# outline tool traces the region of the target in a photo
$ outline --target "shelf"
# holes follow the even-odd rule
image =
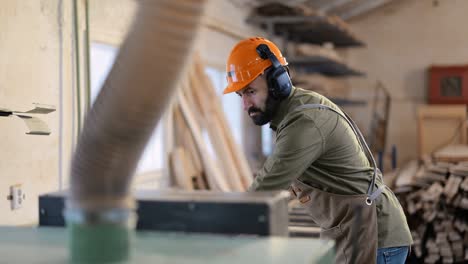
[[[264,17],[256,16],[248,19],[248,22],[255,24],[275,35],[285,36],[288,40],[298,42],[314,44],[320,45],[328,42],[332,43],[337,47],[354,47],[365,46],[364,42],[361,41],[351,34],[330,23],[322,18],[316,17],[291,16],[271,17]]]
[[[361,76],[365,76],[365,73],[353,69],[341,62],[322,56],[307,56],[309,57],[293,58],[288,59],[291,68],[293,68],[296,72],[301,73],[305,73],[309,74],[313,73],[317,73],[332,77],[338,77]]]
[[[294,8],[278,3],[271,3],[256,8],[247,20],[247,22],[258,26],[266,30],[270,34],[282,36],[291,41],[298,42],[316,44],[320,45],[327,42],[331,42],[337,47],[346,47],[365,46],[364,42],[357,38],[346,23],[338,17],[334,16],[328,16],[309,10],[303,10],[298,8]]]

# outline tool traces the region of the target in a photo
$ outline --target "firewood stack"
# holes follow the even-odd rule
[[[185,190],[245,191],[254,178],[241,148],[235,143],[222,109],[220,100],[211,82],[204,71],[205,67],[199,58],[195,56],[191,65],[182,81],[177,94],[170,106],[165,118],[166,135],[174,135],[164,139],[168,147],[167,151],[168,159],[168,173],[174,187]]]
[[[405,174],[404,169],[399,175],[407,177],[405,184],[397,185],[395,191],[405,210],[414,241],[412,259],[417,263],[468,263],[468,162],[452,160],[448,162],[434,154],[434,159],[425,158],[423,164],[411,175]],[[406,169],[415,171],[411,166]]]

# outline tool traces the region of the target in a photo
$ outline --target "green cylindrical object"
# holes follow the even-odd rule
[[[101,212],[85,212],[78,210],[67,210],[65,213],[69,237],[70,263],[122,263],[129,259],[131,252],[131,244],[134,231],[135,215],[131,209],[115,209],[110,211],[104,210]]]
[[[131,238],[133,230],[132,230],[125,226],[114,224],[102,224],[92,225],[72,224],[68,226],[68,227],[70,241],[69,242],[71,263],[117,263],[129,259],[131,247]]]

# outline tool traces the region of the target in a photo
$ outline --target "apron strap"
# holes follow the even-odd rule
[[[370,195],[370,197],[368,194],[368,198],[366,200],[366,204],[371,205],[373,201],[379,197],[385,188],[387,186],[383,185],[381,186]]]
[[[298,111],[306,109],[325,109],[330,110],[336,113],[344,119],[350,126],[356,136],[361,147],[365,153],[373,168],[373,175],[367,191],[367,195],[366,204],[371,205],[374,200],[377,199],[384,189],[385,185],[380,187],[374,192],[375,180],[377,173],[377,168],[375,160],[370,149],[365,141],[364,137],[355,123],[345,112],[340,109],[341,112],[335,109],[325,105],[321,104],[305,104],[297,107],[292,111]]]

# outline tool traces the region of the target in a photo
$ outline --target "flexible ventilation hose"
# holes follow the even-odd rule
[[[71,193],[66,206],[65,215],[71,238],[70,242],[71,260],[77,262],[101,263],[119,261],[128,258],[132,221],[134,214],[134,201],[130,194],[130,183],[140,157],[146,144],[177,86],[178,81],[184,69],[195,38],[204,7],[204,0],[139,0],[139,7],[131,28],[121,48],[114,64],[96,100],[87,116],[72,160],[71,173]]]

